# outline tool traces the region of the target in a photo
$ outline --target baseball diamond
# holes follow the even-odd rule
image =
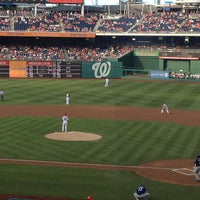
[[[145,184],[151,192],[150,200],[167,200],[170,196],[170,200],[188,199],[188,191],[193,193],[197,200],[199,195],[199,182],[195,182],[192,172],[193,162],[192,158],[199,154],[199,121],[200,107],[198,103],[199,98],[196,92],[200,89],[198,82],[152,80],[112,79],[110,87],[104,88],[104,79],[81,79],[68,80],[62,79],[58,80],[44,79],[1,79],[1,85],[5,92],[5,101],[1,102],[0,109],[0,159],[0,184],[0,194],[12,195],[2,198],[6,200],[9,198],[50,199],[54,198],[58,199],[83,200],[90,195],[94,196],[96,200],[100,200],[105,196],[104,200],[131,200],[133,191],[138,184]],[[69,117],[68,131],[61,134],[62,128],[62,115],[66,113]],[[169,107],[170,113],[160,113],[160,104],[166,102]],[[65,104],[65,95],[68,88],[72,93],[69,106]],[[98,136],[98,139],[88,140],[90,136]],[[120,95],[118,91],[127,91]],[[111,194],[108,188],[115,192]],[[49,139],[49,135],[55,137]],[[159,187],[160,193],[156,193]]]
[[[144,163],[138,166],[125,166],[117,165],[95,164],[78,163],[58,162],[39,161],[31,160],[7,159],[0,159],[0,163],[19,164],[31,165],[56,166],[68,167],[89,168],[102,169],[119,170],[132,171],[136,172],[140,175],[150,179],[168,183],[188,185],[195,186],[200,186],[200,184],[194,181],[192,174],[192,170],[191,166],[192,160],[188,159],[161,160],[152,162]],[[71,113],[71,117],[78,118],[91,118],[118,119],[118,115],[123,120],[136,120],[172,122],[189,126],[198,126],[199,124],[198,115],[199,117],[200,112],[195,111],[183,110],[178,110],[172,109],[170,115],[164,115],[160,116],[158,109],[154,108],[145,108],[125,107],[121,107],[99,106],[72,105],[67,109]],[[25,115],[32,116],[58,116],[62,115],[65,106],[59,105],[36,105],[28,106],[12,105],[6,106],[7,105],[0,107],[0,117],[8,117],[13,115],[13,112],[17,116]],[[53,200],[53,198],[36,197],[32,197],[16,195],[0,195],[0,199],[4,199],[13,198],[17,199],[26,198],[45,200]],[[95,110],[95,112],[87,112],[88,108],[93,111]],[[115,110],[116,115],[113,115],[113,110]],[[87,138],[87,135],[83,136]]]

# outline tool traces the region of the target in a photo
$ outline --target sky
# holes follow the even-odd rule
[[[98,2],[98,5],[119,5],[119,0],[88,0],[84,0],[84,4],[87,5],[96,5],[96,1]]]

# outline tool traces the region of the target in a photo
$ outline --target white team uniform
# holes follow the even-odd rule
[[[66,105],[68,105],[70,101],[70,94],[68,92],[66,95]]]
[[[169,110],[167,104],[163,103],[161,106],[161,115],[165,110],[169,115]]]
[[[105,80],[105,87],[108,87],[109,85],[109,79],[107,77]]]
[[[69,119],[67,115],[65,114],[62,118],[62,132],[67,132],[68,121]]]

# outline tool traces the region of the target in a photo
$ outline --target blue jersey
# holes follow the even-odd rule
[[[137,194],[140,195],[147,193],[146,192],[146,188],[143,186],[139,186],[136,191]]]
[[[199,157],[197,158],[196,159],[194,163],[196,166],[200,166],[200,158]]]

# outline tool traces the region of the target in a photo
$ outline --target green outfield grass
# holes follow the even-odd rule
[[[59,119],[55,117],[32,117],[28,116],[18,117],[0,117],[0,158],[7,158],[58,161],[63,161],[93,163],[125,165],[136,165],[150,161],[163,159],[194,158],[200,151],[200,126],[193,127],[167,122],[163,123],[155,122],[133,121],[121,121],[89,119],[70,119],[69,129],[73,130],[96,133],[102,135],[104,139],[93,142],[72,142],[56,141],[45,139],[44,134],[60,130],[61,125]],[[24,79],[0,79],[0,89],[6,90],[5,102],[0,102],[0,106],[16,104],[22,105],[27,104],[65,104],[65,92],[70,90],[71,96],[71,104],[126,106],[149,107],[160,107],[161,102],[166,102],[170,108],[179,109],[200,110],[200,99],[198,92],[200,88],[200,84],[188,82],[165,82],[167,81],[154,82],[126,80],[110,80],[111,84],[109,88],[104,88],[104,80],[46,80],[32,79],[28,80]],[[132,172],[103,170],[56,167],[33,166],[2,164],[0,166],[0,193],[19,194],[38,196],[67,197],[83,200],[90,194],[94,195],[96,200],[129,200],[133,199],[132,194],[135,188],[139,184],[145,184],[150,191],[151,195],[150,200],[199,200],[200,192],[200,187],[185,186],[162,183],[143,178]]]

